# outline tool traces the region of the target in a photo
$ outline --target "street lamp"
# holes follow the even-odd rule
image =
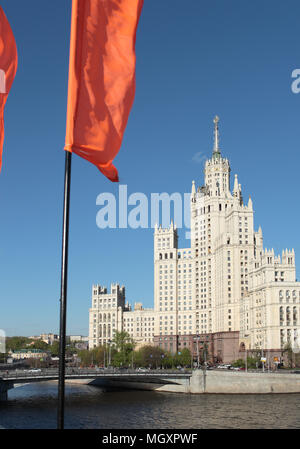
[[[111,341],[112,340],[108,339],[109,350],[108,361],[108,366],[112,365],[111,364]]]
[[[199,369],[199,336],[198,334],[196,335],[197,341],[197,369]]]
[[[206,368],[206,351],[207,347],[206,346],[206,342],[204,342],[203,347],[204,358],[205,370]]]
[[[247,352],[246,343],[245,346],[245,371],[246,373],[248,368],[247,365]],[[245,334],[244,336],[245,338],[249,337],[250,334]]]
[[[262,339],[262,346],[261,353],[262,369],[263,373],[265,370],[265,363],[266,357],[265,359],[264,354],[265,338],[265,334],[263,334]]]

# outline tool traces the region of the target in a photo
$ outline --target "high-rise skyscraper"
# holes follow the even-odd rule
[[[263,237],[261,228],[254,230],[253,207],[251,198],[244,204],[241,185],[236,174],[231,191],[230,175],[231,169],[228,159],[222,156],[219,141],[219,117],[214,118],[214,140],[211,158],[206,161],[204,172],[204,184],[198,187],[192,181],[191,198],[191,248],[178,248],[178,236],[175,222],[171,222],[169,228],[155,227],[154,238],[154,309],[145,311],[152,324],[151,333],[151,341],[165,349],[176,351],[180,348],[188,347],[195,353],[196,342],[200,335],[202,340],[208,340],[212,355],[216,358],[230,360],[237,357],[239,352],[245,348],[252,350],[259,349],[279,353],[288,342],[293,346],[299,345],[300,329],[300,283],[296,282],[295,259],[294,250],[284,250],[281,257],[275,255],[273,250],[263,249]],[[144,342],[144,336],[136,331],[140,326],[125,327],[130,332],[131,328],[136,330],[130,334],[142,343],[149,343],[150,333]],[[126,322],[126,310],[123,306],[123,329]],[[139,321],[142,317],[143,309],[138,307]],[[130,319],[135,322],[135,312],[131,311]]]

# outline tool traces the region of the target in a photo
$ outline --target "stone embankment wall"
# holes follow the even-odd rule
[[[300,393],[300,374],[294,374],[268,373],[236,372],[224,371],[222,372],[210,370],[205,372],[201,370],[194,371],[189,383],[189,393],[211,393],[234,394],[255,394],[278,393]]]

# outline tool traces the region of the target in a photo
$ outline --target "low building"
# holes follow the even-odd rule
[[[107,288],[98,284],[93,286],[92,293],[92,307],[90,308],[89,331],[89,348],[91,349],[99,345],[104,345],[111,342],[116,331],[126,331],[134,340],[136,344],[136,348],[146,344],[153,344],[155,322],[153,309],[144,309],[141,303],[135,303],[133,310],[129,303],[125,303],[125,287],[118,284],[112,284],[109,293]]]
[[[91,349],[99,345],[104,345],[110,342],[113,337],[114,331],[123,331],[123,312],[125,308],[125,287],[118,284],[111,284],[110,292],[108,292],[107,288],[98,284],[92,286],[92,306],[89,311],[89,348]]]
[[[13,360],[34,359],[45,359],[49,357],[49,355],[46,351],[38,349],[20,349],[22,350],[11,351],[10,350],[9,355]]]
[[[32,336],[28,337],[29,339],[36,340],[41,340],[50,345],[52,345],[55,341],[59,341],[59,335],[51,333],[43,333],[38,336]]]
[[[76,342],[84,343],[88,343],[89,339],[89,337],[78,335],[69,335],[71,336],[67,336],[67,342],[70,343],[78,343]]]
[[[154,341],[155,323],[154,310],[150,308],[143,308],[142,303],[135,303],[132,311],[131,306],[127,306],[127,308],[123,312],[123,330],[129,333],[135,342],[137,349],[142,346],[147,345],[151,345]]]
[[[194,361],[200,360],[201,362],[206,361],[212,363],[222,362],[229,363],[240,357],[239,336],[239,332],[221,332],[217,333],[197,334],[175,335],[154,336],[154,345],[159,346],[162,350],[167,351],[172,353],[181,351],[185,348],[189,350]]]

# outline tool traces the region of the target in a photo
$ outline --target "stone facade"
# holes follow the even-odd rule
[[[118,284],[111,284],[110,292],[108,292],[107,288],[97,284],[92,286],[92,306],[89,311],[89,348],[93,348],[99,345],[103,345],[109,343],[113,337],[114,331],[123,331],[123,313],[126,309],[125,302],[125,287]]]

